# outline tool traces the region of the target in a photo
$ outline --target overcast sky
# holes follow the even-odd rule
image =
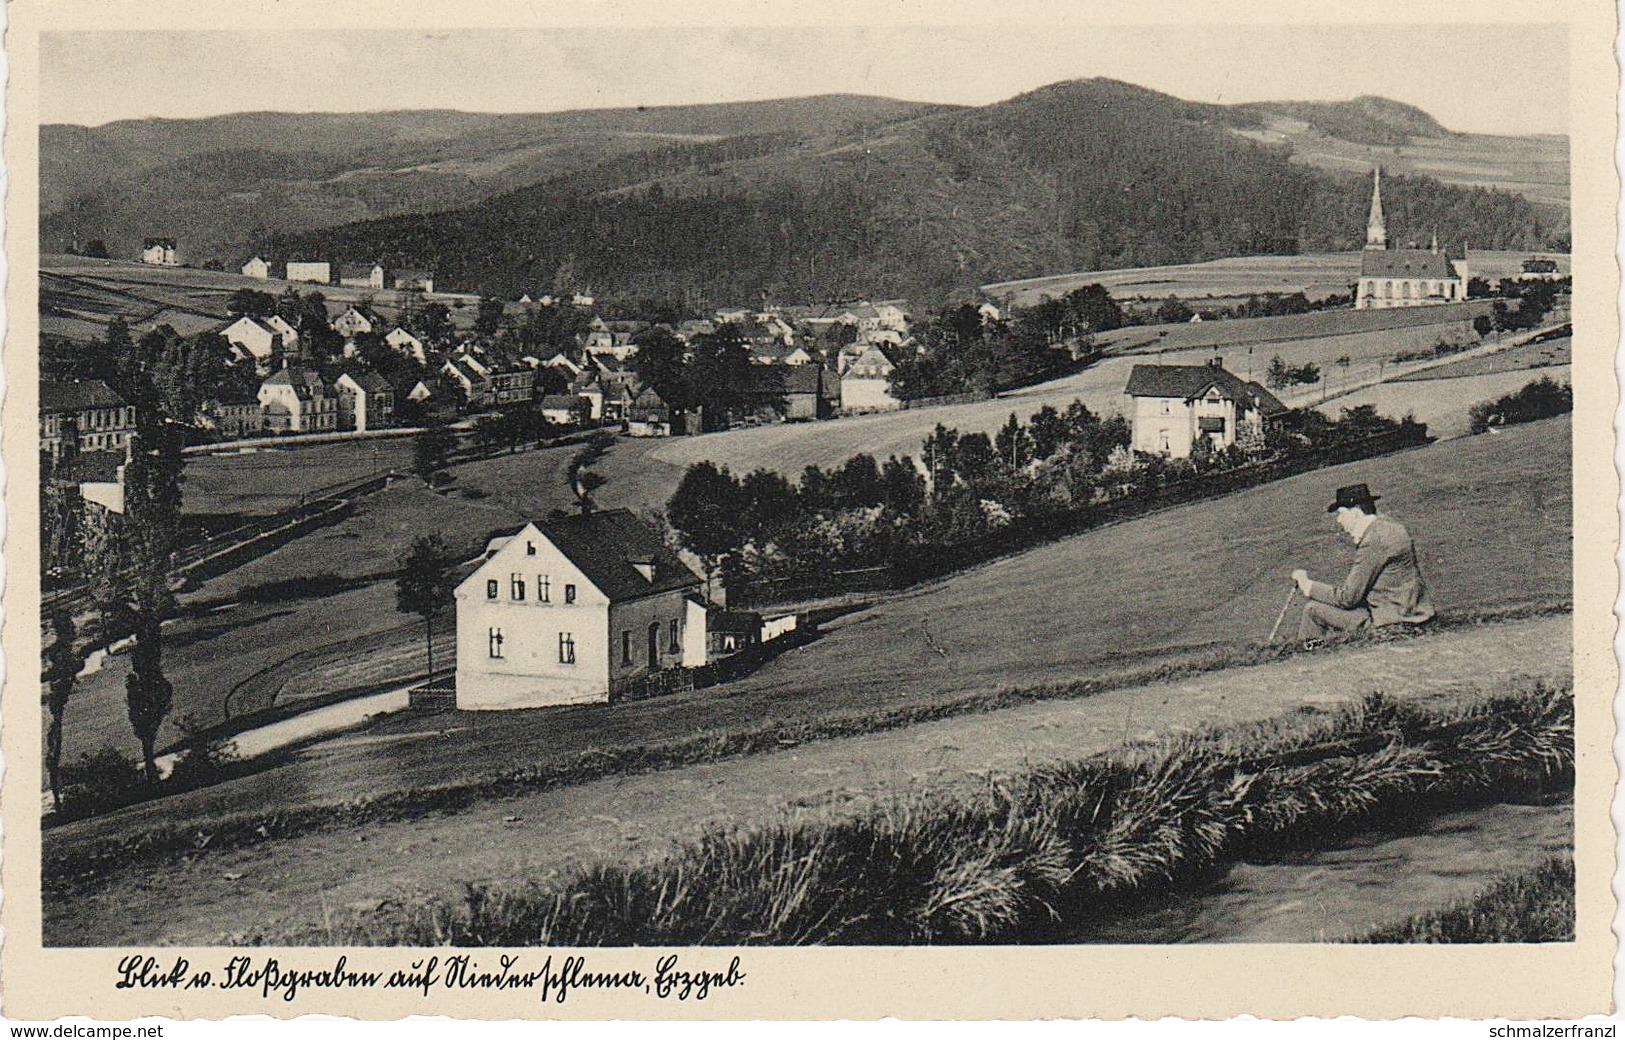
[[[113,32],[45,34],[41,42],[41,119],[93,125],[130,117],[189,117],[253,110],[332,111],[439,108],[505,112],[698,103],[840,93],[872,94],[917,101],[987,104],[1063,79],[1108,76],[1199,101],[1323,100],[1378,94],[1422,107],[1452,130],[1491,133],[1567,133],[1567,32],[1557,26],[1284,26],[1022,27],[925,27],[552,30],[405,32],[171,33]]]

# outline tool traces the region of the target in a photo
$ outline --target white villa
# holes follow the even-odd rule
[[[1264,424],[1290,410],[1260,384],[1243,380],[1227,371],[1217,359],[1205,365],[1134,365],[1125,392],[1131,398],[1132,447],[1135,451],[1187,459],[1198,436],[1210,438],[1215,448],[1224,449],[1236,443],[1243,427],[1252,426],[1261,433]]]
[[[654,532],[626,510],[612,510],[528,524],[511,536],[491,540],[484,563],[456,588],[457,630],[456,702],[459,709],[490,710],[607,702],[619,684],[661,669],[697,666],[706,662],[706,605],[697,594],[701,581]]]

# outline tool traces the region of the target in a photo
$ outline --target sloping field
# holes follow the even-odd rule
[[[1154,357],[1130,354],[1110,357],[1078,373],[981,402],[844,418],[818,423],[783,424],[654,442],[622,440],[593,468],[609,481],[598,494],[601,503],[644,511],[663,508],[688,465],[708,460],[740,474],[765,466],[795,478],[810,464],[830,468],[863,451],[883,460],[890,455],[918,457],[923,441],[939,423],[961,431],[994,433],[1013,412],[1024,422],[1044,405],[1063,410],[1076,398],[1101,415],[1125,412],[1123,390],[1135,363],[1202,364],[1218,354],[1229,370],[1245,378],[1260,379],[1274,355],[1293,365],[1312,363],[1320,368],[1324,382],[1279,394],[1288,405],[1312,403],[1331,393],[1402,370],[1391,361],[1396,354],[1430,348],[1441,339],[1474,340],[1463,320],[1468,308],[1441,307],[1394,324],[1364,325],[1366,315],[1396,315],[1400,312],[1349,312],[1306,316],[1322,320],[1307,324],[1297,318],[1261,319],[1247,322],[1203,323],[1208,327],[1236,325],[1255,336],[1254,344],[1240,344],[1207,334],[1176,337],[1176,333],[1205,326],[1174,326],[1168,338],[1153,341],[1170,347]],[[1256,340],[1267,335],[1281,337],[1264,343]],[[1131,330],[1144,336],[1154,329]]]
[[[1323,507],[1334,487],[1367,481],[1413,532],[1440,611],[1452,613],[1572,595],[1569,421],[1556,419],[1322,471],[1081,535],[880,602],[835,624],[821,640],[776,659],[753,676],[717,688],[621,706],[394,718],[373,728],[374,741],[337,740],[316,746],[262,774],[53,831],[50,841],[76,841],[127,827],[228,812],[336,802],[396,790],[461,780],[525,765],[572,762],[589,749],[656,746],[664,741],[937,703],[956,693],[1101,676],[1166,655],[1178,660],[1200,646],[1249,644],[1266,639],[1296,565],[1319,577],[1340,578],[1350,553]]]
[[[1395,381],[1451,379],[1512,371],[1523,371],[1552,367],[1562,367],[1566,370],[1572,359],[1572,336],[1563,336],[1554,339],[1523,344],[1478,357],[1467,358],[1400,377]]]
[[[232,714],[270,707],[271,684],[252,677],[287,662],[276,674],[285,700],[341,688],[348,676],[360,686],[412,678],[424,667],[421,622],[396,610],[393,579],[386,577],[415,538],[439,532],[461,560],[482,550],[486,534],[571,505],[565,470],[577,447],[562,447],[458,465],[451,490],[437,495],[412,477],[359,502],[350,516],[334,526],[319,529],[188,592],[186,602],[230,600],[257,586],[319,576],[334,576],[341,582],[333,591],[308,593],[269,603],[239,603],[202,617],[179,618],[166,625],[165,669],[175,688],[175,706],[159,738],[162,745],[182,736],[175,723],[187,715],[208,726],[224,719],[230,690]],[[125,714],[123,683],[130,659],[123,653],[110,658],[100,671],[81,680],[68,707],[64,728],[64,761],[109,746],[133,755],[140,751]],[[192,466],[202,461],[220,464],[206,470],[218,494],[228,495],[235,463],[251,467],[236,480],[327,479],[343,471],[342,460],[321,448],[360,451],[362,444],[333,444],[268,456],[272,465],[254,470],[258,456],[192,460],[188,467],[187,497],[193,495]],[[455,620],[449,611],[435,623],[448,640]]]
[[[188,456],[184,467],[183,510],[190,514],[233,514],[247,517],[268,515],[297,506],[304,500],[341,485],[362,480],[386,470],[407,471],[411,464],[411,444],[409,438],[385,438],[374,440],[301,445],[294,441],[282,446],[255,449],[247,453],[200,454]]]
[[[1499,189],[1519,193],[1532,201],[1567,207],[1570,191],[1567,137],[1556,135],[1505,136],[1457,133],[1441,137],[1414,136],[1404,145],[1369,145],[1321,134],[1301,120],[1284,116],[1266,116],[1264,130],[1234,132],[1270,144],[1291,144],[1293,162],[1329,170],[1367,173],[1378,164],[1391,173],[1427,175],[1448,184]]]
[[[1055,298],[1083,285],[1102,284],[1117,299],[1162,300],[1171,295],[1187,300],[1230,299],[1269,292],[1291,294],[1315,285],[1348,286],[1359,278],[1361,251],[1344,252],[1275,256],[1234,257],[1192,264],[1068,273],[985,285],[983,291],[999,299],[1009,298],[1016,305],[1032,305],[1047,295]],[[1468,263],[1471,274],[1493,282],[1516,275],[1530,254],[1521,252],[1469,250]],[[1571,272],[1567,254],[1540,253],[1557,261],[1564,274]]]
[[[1468,432],[1468,411],[1475,404],[1496,399],[1519,389],[1544,375],[1562,383],[1570,382],[1570,369],[1567,365],[1534,372],[1522,368],[1454,378],[1422,379],[1386,382],[1334,398],[1319,407],[1333,416],[1342,408],[1373,404],[1379,413],[1396,417],[1409,415],[1428,425],[1431,434],[1441,438],[1465,436]]]

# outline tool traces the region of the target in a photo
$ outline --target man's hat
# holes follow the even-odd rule
[[[1365,504],[1374,504],[1380,496],[1376,496],[1371,494],[1366,484],[1362,483],[1343,487],[1337,488],[1335,501],[1327,507],[1327,512],[1334,512],[1340,508],[1355,508]]]

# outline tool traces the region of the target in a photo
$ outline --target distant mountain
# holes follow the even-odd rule
[[[1449,131],[1429,114],[1413,106],[1380,97],[1365,95],[1343,102],[1272,102],[1243,105],[1237,108],[1255,113],[1285,115],[1302,121],[1321,134],[1360,144],[1379,145],[1404,145],[1414,137],[1437,138],[1449,136]]]
[[[54,124],[40,127],[41,249],[57,251],[100,238],[116,256],[135,256],[144,236],[176,237],[188,262],[236,259],[268,232],[331,226],[381,216],[446,209],[620,158],[668,151],[675,147],[758,138],[791,139],[811,133],[852,133],[902,118],[939,110],[943,107],[847,94],[759,102],[513,115],[439,111],[327,114],[247,113],[192,120],[131,120],[94,127]]]
[[[1060,83],[978,109],[845,97],[690,108],[505,117],[403,112],[381,116],[238,116],[189,124],[115,124],[116,129],[51,128],[61,141],[104,150],[115,174],[104,183],[53,155],[48,175],[93,183],[77,192],[54,186],[42,236],[57,249],[66,230],[87,238],[98,217],[130,235],[173,234],[194,261],[211,249],[382,261],[435,268],[439,285],[508,294],[579,288],[710,301],[913,295],[1058,271],[1186,262],[1230,255],[1344,249],[1362,243],[1371,162],[1388,167],[1384,193],[1394,237],[1471,242],[1477,248],[1535,249],[1567,231],[1567,207],[1532,203],[1522,195],[1417,176],[1447,140],[1461,180],[1474,185],[1498,183],[1472,164],[1477,153],[1504,157],[1484,142],[1514,141],[1547,164],[1519,168],[1532,185],[1566,185],[1566,143],[1561,140],[1409,136],[1405,145],[1373,145],[1336,137],[1308,123],[1369,137],[1376,127],[1438,128],[1426,114],[1379,98],[1336,104],[1223,106],[1190,102],[1120,82],[1099,79]],[[134,159],[161,146],[171,153],[156,169]],[[246,147],[258,138],[276,138],[282,148]]]
[[[1290,149],[1250,141],[1266,121],[1257,111],[1192,103],[1112,80],[1061,83],[983,108],[940,111],[851,132],[804,138],[725,161],[703,161],[680,149],[655,171],[619,159],[445,213],[403,217],[272,238],[270,249],[431,264],[450,283],[511,295],[582,285],[604,292],[690,296],[695,299],[814,299],[860,295],[929,295],[944,289],[1058,271],[1176,263],[1231,255],[1353,248],[1363,241],[1369,181],[1363,173],[1330,174],[1292,161]],[[1394,236],[1426,240],[1436,225],[1445,239],[1488,247],[1533,248],[1566,227],[1566,215],[1509,193],[1454,187],[1420,177],[1394,176],[1384,186]]]

